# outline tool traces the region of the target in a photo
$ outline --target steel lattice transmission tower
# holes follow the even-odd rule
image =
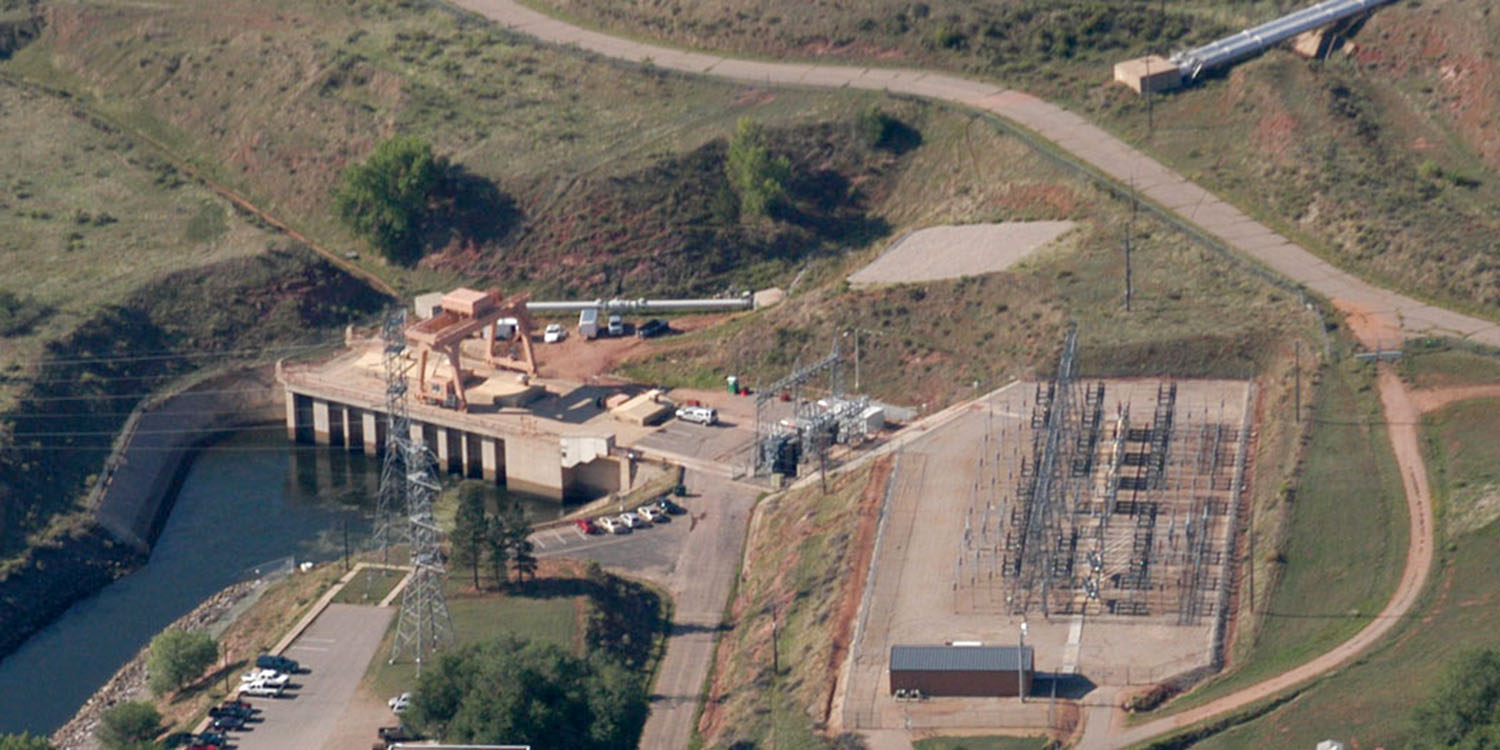
[[[440,533],[433,515],[432,506],[433,499],[440,489],[435,468],[435,456],[423,445],[408,438],[405,442],[407,473],[406,487],[412,570],[411,578],[403,592],[401,609],[390,661],[394,662],[409,653],[420,673],[423,655],[451,643],[453,632],[443,588],[446,570],[439,544]]]
[[[411,427],[407,406],[408,370],[412,363],[406,356],[405,324],[406,318],[404,309],[398,309],[387,316],[383,326],[382,338],[384,342],[383,361],[386,386],[386,409],[383,466],[375,514],[373,541],[381,550],[383,563],[388,563],[389,547],[411,541],[405,514],[407,507],[407,491],[406,444],[410,442]]]

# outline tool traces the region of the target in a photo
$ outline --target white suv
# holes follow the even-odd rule
[[[260,697],[279,697],[283,694],[284,688],[279,685],[272,685],[261,682],[254,682],[242,685],[239,690],[240,694],[244,695]]]
[[[707,425],[712,425],[717,423],[717,413],[713,408],[700,406],[685,406],[676,410],[676,417],[680,420]]]

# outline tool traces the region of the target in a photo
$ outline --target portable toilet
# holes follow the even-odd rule
[[[598,336],[599,328],[599,311],[595,308],[588,308],[581,311],[579,316],[578,329],[580,336],[586,339],[594,339]]]
[[[734,395],[739,395],[739,383],[737,375],[729,375],[726,379],[728,392]]]

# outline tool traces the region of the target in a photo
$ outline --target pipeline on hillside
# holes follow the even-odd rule
[[[1174,53],[1169,60],[1181,70],[1184,83],[1194,80],[1206,71],[1235,62],[1299,34],[1375,8],[1392,0],[1326,0],[1317,4],[1196,48]]]

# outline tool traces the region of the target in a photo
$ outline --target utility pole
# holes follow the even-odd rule
[[[1024,619],[1020,625],[1020,643],[1017,653],[1018,696],[1021,703],[1025,703],[1026,694],[1025,693],[1024,670],[1025,662],[1024,658],[1025,642],[1028,626]]]
[[[1151,141],[1154,130],[1153,93],[1151,81],[1149,56],[1144,59],[1145,69],[1145,79],[1142,84],[1143,88],[1142,93],[1146,100],[1148,113],[1148,125],[1147,142]]]
[[[1133,286],[1131,257],[1133,230],[1138,208],[1138,201],[1132,181],[1131,186],[1131,213],[1127,226],[1124,247],[1125,312],[1129,313],[1132,309]]]
[[[1301,412],[1300,379],[1300,339],[1295,340],[1295,377],[1294,398],[1296,421],[1299,425],[1302,418]]]

